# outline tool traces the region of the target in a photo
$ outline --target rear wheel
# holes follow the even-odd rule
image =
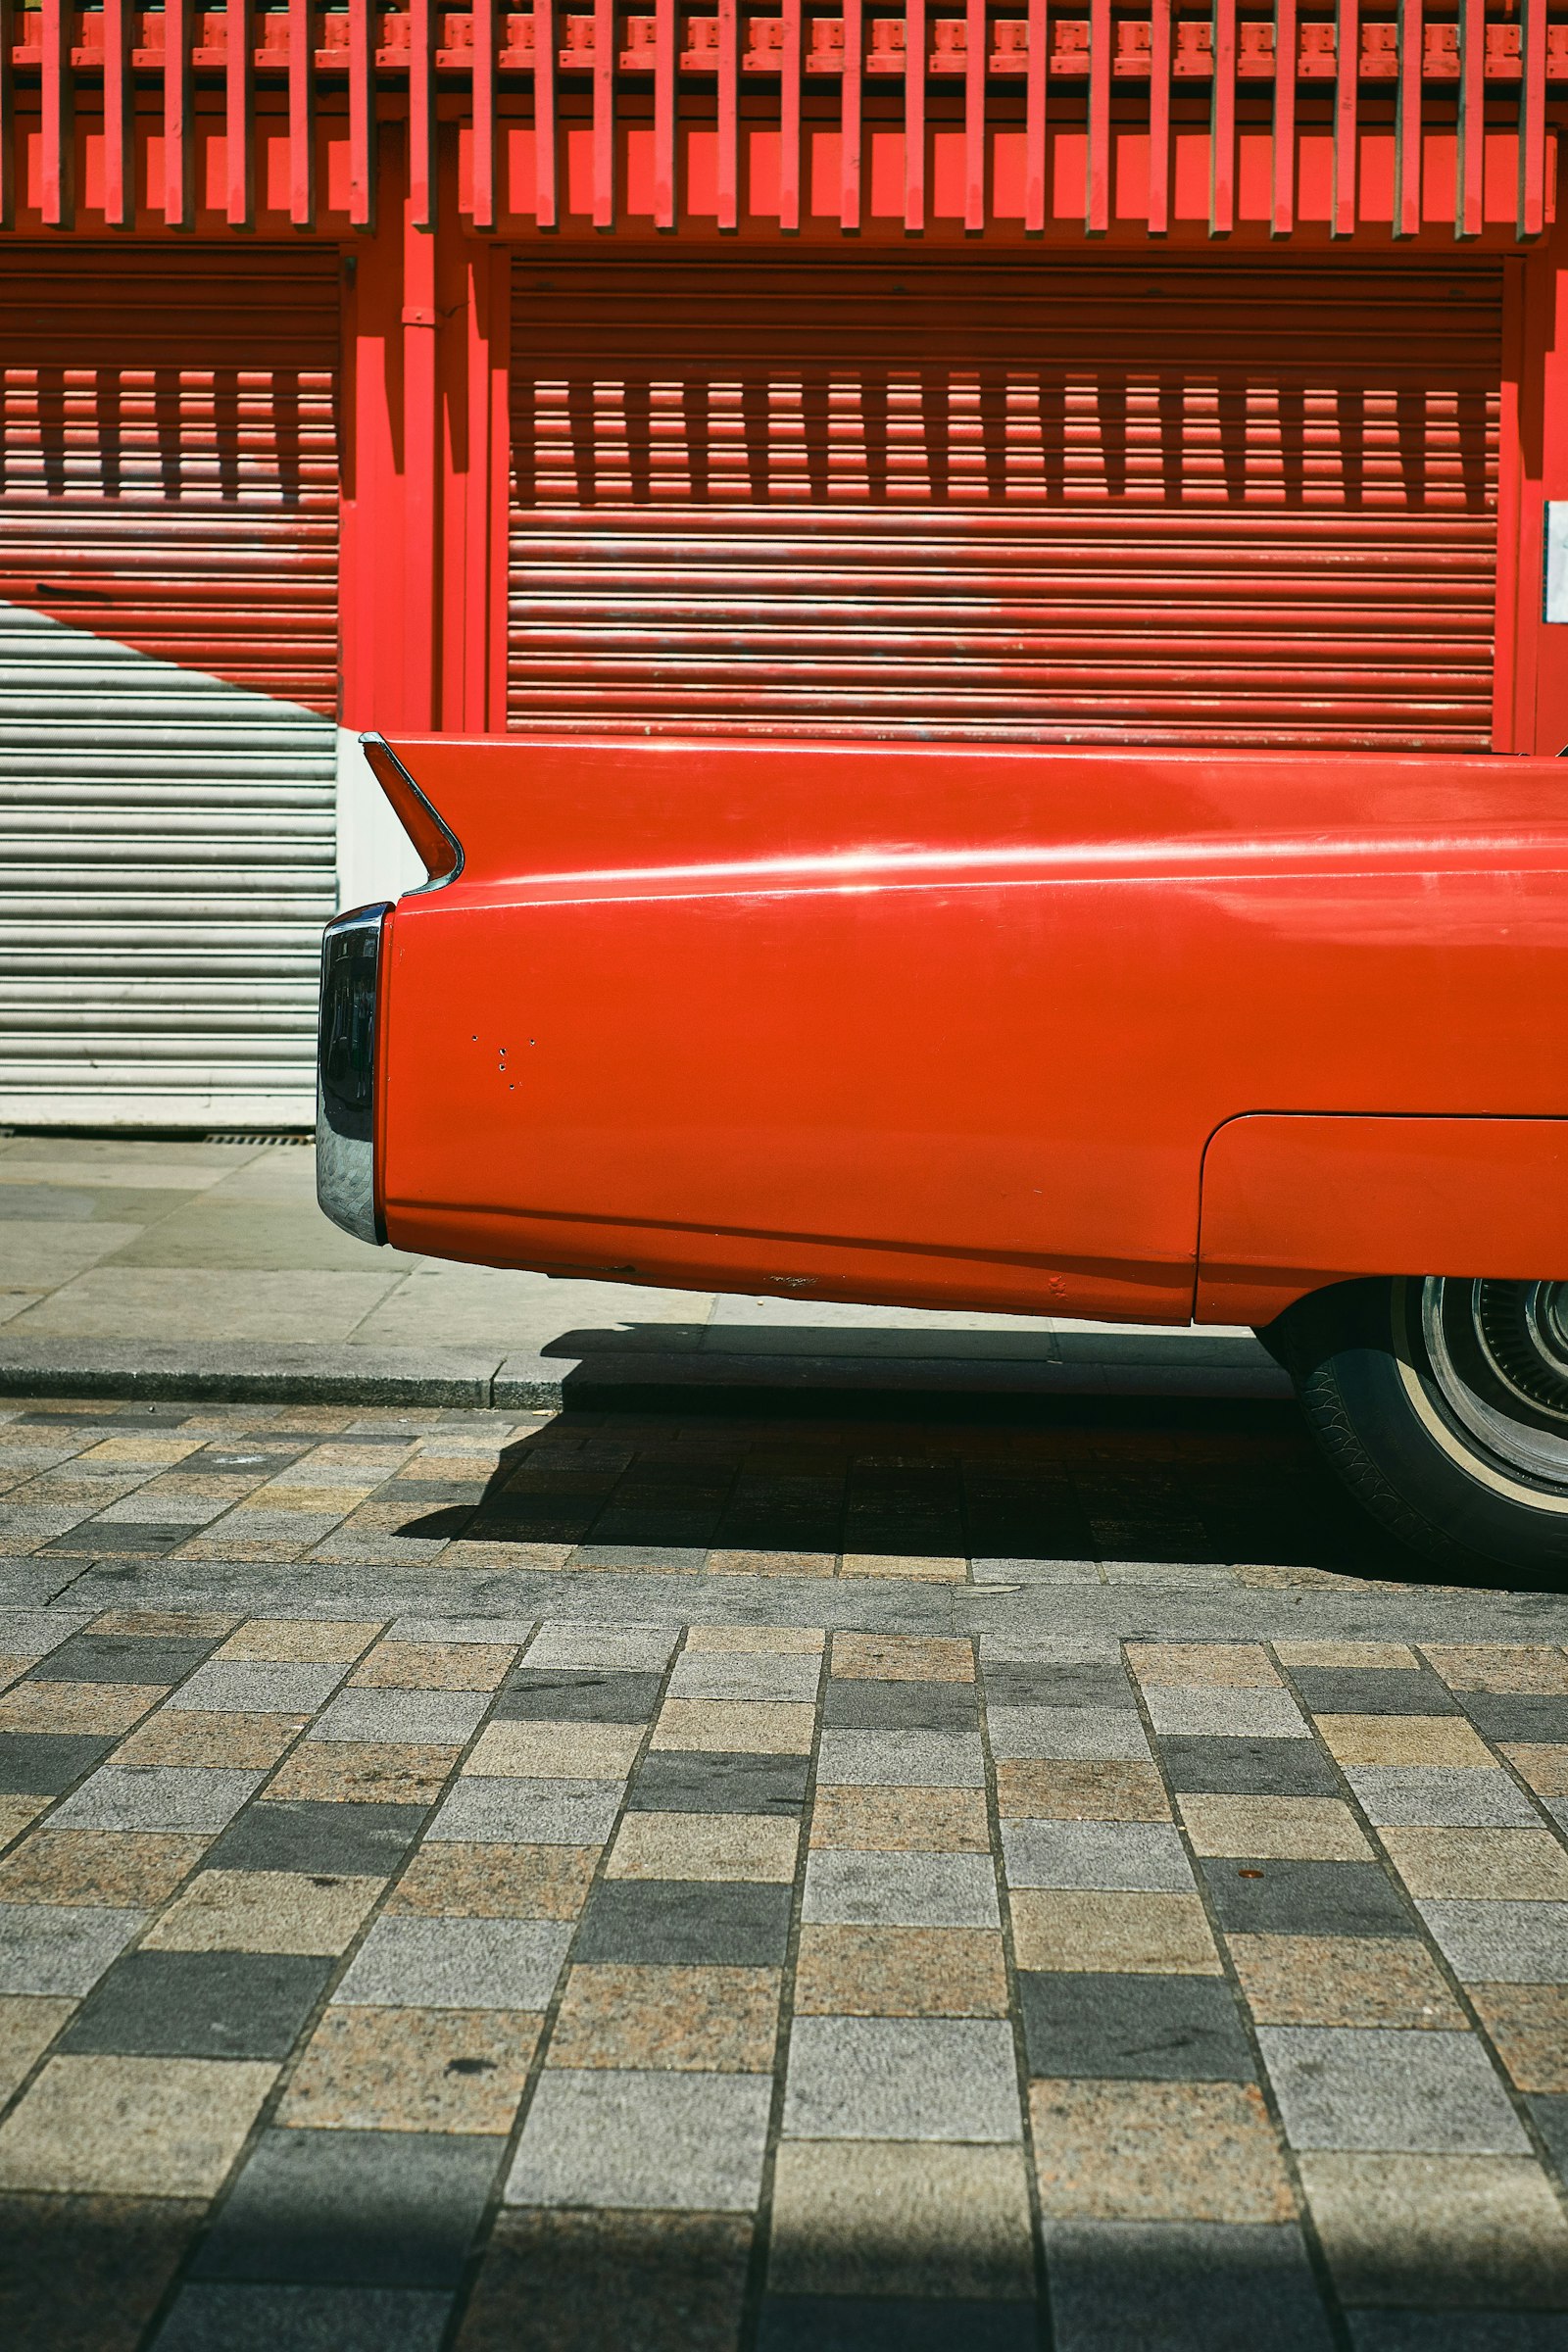
[[[1367,1281],[1337,1286],[1300,1301],[1260,1336],[1293,1377],[1301,1405],[1328,1459],[1363,1504],[1405,1542],[1452,1571],[1509,1572],[1556,1582],[1568,1568],[1568,1284],[1429,1277]]]

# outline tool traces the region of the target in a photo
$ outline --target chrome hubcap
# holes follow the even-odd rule
[[[1568,1486],[1568,1283],[1497,1281],[1430,1277],[1419,1286],[1420,1335],[1433,1378],[1454,1423],[1463,1434],[1508,1467],[1557,1488]]]

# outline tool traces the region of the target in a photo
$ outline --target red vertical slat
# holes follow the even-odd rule
[[[905,230],[919,233],[925,229],[926,192],[926,140],[927,21],[926,0],[906,0],[905,122]]]
[[[1027,23],[1024,223],[1026,232],[1043,232],[1048,212],[1046,109],[1049,78],[1049,42],[1048,0],[1029,0]]]
[[[966,0],[964,108],[964,227],[969,232],[984,229],[986,214],[986,124],[987,21],[985,0]]]
[[[1424,0],[1399,0],[1398,32],[1398,74],[1396,120],[1394,233],[1396,238],[1415,236],[1420,230],[1422,210],[1422,83],[1425,38]]]
[[[480,230],[493,230],[496,224],[496,107],[498,61],[497,0],[471,0],[471,192],[473,227]]]
[[[863,0],[843,0],[843,57],[841,80],[841,171],[840,215],[842,228],[856,231],[860,226],[863,56]]]
[[[1546,142],[1544,113],[1546,90],[1546,0],[1522,0],[1517,229],[1520,239],[1539,238],[1546,224]]]
[[[1172,0],[1151,0],[1149,89],[1149,231],[1154,235],[1168,234],[1170,195],[1170,115],[1172,65]]]
[[[434,79],[434,0],[409,0],[409,183],[412,223],[415,229],[433,229],[436,212]]]
[[[1209,235],[1228,235],[1234,231],[1236,219],[1237,0],[1213,0],[1210,129],[1210,179]]]
[[[288,0],[288,28],[289,211],[291,222],[298,227],[314,227],[316,197],[314,25],[312,0]]]
[[[1088,234],[1103,234],[1108,229],[1110,209],[1110,111],[1113,34],[1110,0],[1091,0],[1085,220]]]
[[[104,207],[106,224],[112,227],[129,227],[134,221],[134,171],[130,138],[130,0],[104,0],[103,23],[104,59],[103,74]]]
[[[800,228],[802,149],[801,113],[803,62],[803,0],[783,0],[780,100],[779,168],[779,215],[781,231],[796,231]]]
[[[1351,235],[1356,224],[1360,25],[1359,0],[1338,0],[1337,17],[1331,235]]]
[[[41,87],[42,217],[45,225],[62,228],[72,224],[74,135],[70,50],[72,10],[66,0],[41,0]]]
[[[542,228],[556,228],[559,220],[558,199],[556,83],[556,28],[554,0],[533,0],[534,56],[533,73],[536,175],[535,211],[536,224]]]
[[[1459,0],[1458,172],[1457,176],[1455,234],[1462,239],[1479,235],[1483,224],[1484,196],[1485,0]]]
[[[654,211],[656,226],[662,230],[674,229],[676,218],[676,0],[656,0],[655,38],[654,133]]]
[[[164,15],[164,111],[165,168],[164,209],[166,221],[170,227],[187,228],[192,225],[193,157],[193,114],[190,53],[192,45],[192,0],[166,0]]]
[[[0,229],[15,226],[16,214],[17,161],[17,130],[13,51],[15,35],[15,0],[0,0]]]
[[[592,89],[593,220],[597,229],[613,229],[615,217],[615,178],[614,58],[615,21],[614,0],[594,0],[594,57]]]
[[[350,222],[355,228],[373,229],[376,219],[375,14],[374,0],[349,0],[349,28],[348,86],[350,157]]]
[[[226,218],[230,226],[248,229],[254,225],[254,0],[226,0],[224,83]]]
[[[738,225],[739,134],[739,23],[738,0],[717,0],[716,164],[716,194],[717,223],[720,230],[734,230]]]
[[[1298,33],[1297,0],[1276,0],[1270,232],[1275,236],[1289,236],[1295,228],[1296,132]]]

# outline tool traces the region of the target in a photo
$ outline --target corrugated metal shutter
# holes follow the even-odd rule
[[[510,722],[1252,746],[1488,747],[1491,732],[1501,273],[1494,264],[1428,268],[1403,258],[1391,266],[1093,261],[1039,266],[517,260],[514,284]]]
[[[0,1116],[15,1121],[217,1125],[305,1121],[314,1115],[314,1012],[320,927],[333,908],[337,637],[337,267],[335,253],[59,247],[13,250],[0,275]]]

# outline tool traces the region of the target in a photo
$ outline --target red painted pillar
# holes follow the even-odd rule
[[[1497,687],[1495,749],[1552,757],[1568,747],[1568,625],[1544,622],[1544,503],[1568,500],[1568,253],[1561,230],[1529,257],[1504,264],[1510,281],[1505,301],[1502,404],[1499,434]]]

